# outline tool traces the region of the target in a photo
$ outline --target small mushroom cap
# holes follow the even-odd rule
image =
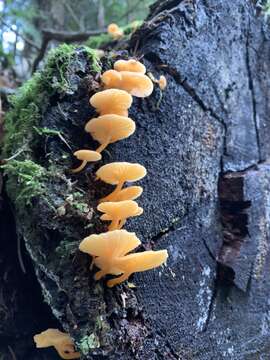
[[[141,73],[136,72],[124,71],[118,72],[115,70],[109,70],[105,72],[101,75],[102,81],[107,89],[110,88],[117,88],[128,91],[132,95],[138,97],[146,97],[152,94],[153,88],[153,84],[149,77]]]
[[[130,273],[144,271],[152,269],[161,265],[167,260],[168,256],[167,250],[160,250],[158,251],[145,251],[140,253],[130,254],[117,259],[116,267],[123,272],[127,272]]]
[[[128,60],[119,60],[114,63],[114,70],[119,71],[125,71],[136,72],[144,74],[146,73],[146,69],[144,65],[140,62],[134,59],[130,59]]]
[[[125,219],[129,217],[136,216],[137,216],[138,213],[141,214],[141,211],[136,202],[132,200],[125,200],[127,201],[113,202],[104,202],[98,205],[97,210],[104,213],[111,219],[109,220],[116,219]]]
[[[57,329],[47,329],[47,330],[41,333],[34,336],[34,340],[37,348],[44,348],[52,346],[54,346],[60,356],[64,359],[76,359],[80,358],[80,353],[74,351],[74,345],[73,341],[69,335],[60,331]]]
[[[101,75],[101,79],[107,89],[114,88],[121,89],[121,85],[122,77],[120,72],[113,70],[107,70]]]
[[[112,185],[116,185],[121,182],[131,181],[136,181],[141,179],[145,176],[147,172],[144,166],[136,163],[120,162],[113,162],[100,167],[98,171],[96,172],[96,176],[105,182]]]
[[[107,214],[102,214],[104,215],[101,215],[100,219],[106,221],[112,221],[113,219],[113,217],[112,216]],[[134,216],[138,216],[142,214],[143,214],[143,208],[139,207],[138,207],[137,211],[132,215],[129,215],[129,217]]]
[[[99,161],[101,158],[102,157],[101,154],[95,151],[89,150],[79,150],[75,152],[74,155],[78,159],[84,161],[84,160],[90,162],[95,161]]]
[[[124,139],[128,137],[133,134],[136,128],[135,122],[132,119],[118,115],[112,114],[106,114],[108,115],[103,115],[97,118],[93,118],[87,123],[85,127],[85,131],[91,133],[92,137],[100,143],[102,144],[108,141],[111,143],[115,142],[119,140]]]
[[[161,75],[158,81],[159,86],[161,90],[165,90],[165,89],[167,85],[167,80],[165,76]]]
[[[121,190],[116,197],[115,201],[133,200],[137,198],[142,194],[143,190],[144,189],[140,186],[131,186]]]
[[[132,233],[125,230],[115,230],[109,232],[98,234],[100,235],[91,235],[87,237],[80,243],[79,248],[81,251],[93,256],[105,257],[107,259],[113,258],[117,256],[123,256],[133,250],[141,244],[141,241],[137,237],[135,233]]]
[[[100,115],[109,114],[115,114],[125,116],[129,115],[127,109],[131,108],[132,100],[132,96],[124,90],[114,89],[109,89],[97,93],[93,95],[90,99],[90,104],[97,109]]]
[[[120,30],[119,26],[117,24],[113,23],[112,23],[108,25],[107,29],[108,33],[109,33],[111,34],[116,32]]]

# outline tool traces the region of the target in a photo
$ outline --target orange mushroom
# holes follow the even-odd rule
[[[113,38],[114,39],[118,39],[122,37],[123,35],[123,30],[118,27],[120,26],[116,25],[118,24],[112,23],[107,27],[107,31]]]
[[[47,329],[47,330],[41,333],[34,336],[34,340],[37,348],[44,348],[54,346],[59,355],[62,359],[76,359],[80,358],[80,354],[79,352],[75,352],[74,347],[74,343],[70,336],[67,334],[62,332],[57,329]]]
[[[132,182],[137,181],[141,179],[146,175],[146,171],[145,167],[139,164],[134,163],[122,162],[114,162],[105,165],[99,168],[99,169],[96,173],[96,177],[107,183],[113,185],[117,185],[115,189],[112,193],[100,200],[102,201],[118,201],[117,198],[125,182]]]
[[[76,168],[71,170],[72,173],[76,173],[82,170],[83,170],[87,163],[88,162],[92,162],[99,161],[102,157],[100,153],[95,151],[89,150],[77,150],[73,155],[78,158],[77,159],[82,161],[81,165],[80,166]]]
[[[87,237],[81,242],[79,247],[81,251],[86,253],[94,257],[93,261],[100,270],[95,275],[95,279],[99,280],[107,274],[118,275],[123,274],[119,277],[108,281],[107,286],[111,287],[124,281],[134,272],[150,270],[164,263],[167,259],[168,255],[166,250],[154,251],[146,251],[141,253],[125,255],[140,245],[141,242],[134,233],[127,232],[126,230],[116,230],[109,232],[96,235],[91,235]]]
[[[115,195],[114,201],[116,201],[133,200],[137,198],[142,194],[143,190],[144,189],[140,186],[130,186],[118,192],[119,193]]]
[[[128,60],[119,60],[114,63],[114,70],[118,71],[123,71],[136,72],[144,74],[146,73],[146,69],[144,65],[140,62],[134,59],[130,59]]]
[[[132,96],[124,90],[114,89],[109,89],[97,93],[93,95],[90,99],[90,103],[97,111],[101,115],[110,114],[114,114],[124,116],[128,116],[128,110],[132,103]]]
[[[109,144],[128,137],[134,133],[136,127],[134,121],[130,118],[118,115],[110,114],[106,114],[108,115],[103,115],[97,118],[94,118],[89,121],[88,122],[85,127],[85,131],[91,133],[92,137],[96,140],[101,144],[95,152],[102,152]]]
[[[126,201],[114,202],[104,202],[98,205],[97,209],[105,214],[101,215],[101,220],[112,221],[108,228],[109,232],[110,231],[118,229],[121,229],[125,222],[127,218],[141,215],[143,213],[143,209],[139,207],[135,201],[131,200],[124,200]]]
[[[108,70],[101,75],[101,79],[104,84],[106,89],[115,88],[121,89],[127,91],[132,95],[138,97],[146,97],[152,94],[153,88],[153,84],[149,77],[141,73],[128,71],[121,71],[119,72],[115,70]]]

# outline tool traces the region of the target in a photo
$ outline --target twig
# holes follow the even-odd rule
[[[17,358],[13,350],[10,345],[8,345],[8,349],[12,357],[12,360],[17,360]]]
[[[18,37],[22,38],[25,42],[26,43],[31,46],[35,48],[36,50],[40,50],[40,48],[31,40],[27,38],[23,35],[21,34],[16,30],[11,27],[13,26],[11,26],[4,21],[3,18],[0,18],[1,23],[5,26],[11,31],[17,35]]]
[[[38,54],[35,60],[34,61],[33,66],[32,73],[35,72],[40,62],[43,58],[46,52],[48,44],[52,40],[69,43],[76,42],[84,41],[88,39],[90,37],[95,35],[99,35],[106,32],[107,30],[105,29],[88,31],[84,32],[72,32],[60,31],[45,29],[43,30],[42,31],[42,44]]]
[[[21,237],[18,233],[17,235],[17,253],[20,266],[24,274],[26,274],[26,269],[23,262],[21,250]]]

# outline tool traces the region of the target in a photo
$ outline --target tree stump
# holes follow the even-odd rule
[[[84,131],[84,123],[95,114],[89,104],[89,98],[100,87],[92,53],[85,48],[69,49],[66,54],[57,53],[41,73],[36,88],[44,99],[27,131],[6,146],[9,156],[25,146],[15,163],[6,166],[6,190],[14,206],[18,233],[22,234],[28,254],[31,258],[43,295],[59,325],[74,338],[83,359],[180,359],[184,360],[235,359],[267,359],[270,355],[270,253],[270,166],[268,162],[270,147],[269,91],[270,87],[270,55],[269,27],[252,0],[207,0],[197,1],[165,0],[152,5],[148,19],[133,36],[126,50],[118,51],[114,58],[106,54],[102,61],[102,71],[110,68],[115,58],[123,56],[142,56],[147,69],[155,76],[166,75],[168,86],[161,96],[158,87],[150,98],[134,100],[129,116],[136,121],[137,129],[132,137],[109,146],[101,162],[90,166],[81,174],[71,176],[67,171],[72,165],[72,151],[86,147],[94,149],[96,145]],[[169,255],[167,266],[133,276],[130,280],[137,287],[131,288],[125,283],[112,289],[107,288],[104,281],[94,282],[93,271],[89,271],[90,258],[77,250],[84,236],[106,230],[96,211],[97,201],[111,189],[95,179],[95,172],[101,165],[114,161],[137,162],[147,167],[148,175],[141,181],[144,191],[138,203],[144,208],[144,215],[128,222],[126,229],[135,232],[142,242],[142,249],[168,249]],[[30,190],[21,175],[25,173],[32,176]],[[24,108],[29,110],[36,100],[25,98]],[[13,113],[9,122],[16,127]]]

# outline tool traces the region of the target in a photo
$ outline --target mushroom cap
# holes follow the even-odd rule
[[[136,72],[144,74],[146,73],[146,69],[144,65],[140,62],[134,59],[130,59],[128,60],[119,60],[114,63],[114,70],[119,71],[125,71]]]
[[[64,333],[57,329],[54,329],[50,328],[45,331],[41,332],[41,333],[34,336],[34,340],[37,348],[41,348],[66,344],[67,345],[73,345],[73,342],[70,336],[66,333]]]
[[[128,137],[134,133],[136,127],[135,122],[131,119],[127,117],[122,116],[113,114],[103,115],[92,119],[87,123],[85,127],[85,131],[91,133],[92,137],[96,140],[101,144],[107,142],[112,143],[117,141]]]
[[[167,84],[167,80],[165,76],[161,75],[158,81],[159,86],[161,90],[164,90],[166,88]]]
[[[101,79],[107,89],[113,88],[122,89],[120,86],[121,86],[122,77],[120,72],[119,72],[115,70],[107,70],[101,75]]]
[[[128,182],[136,181],[141,179],[145,176],[147,172],[144,166],[136,163],[120,162],[113,162],[100,167],[98,171],[96,172],[96,176],[105,182],[112,185],[116,185],[121,182],[130,181]]]
[[[137,198],[142,194],[143,190],[144,189],[140,186],[131,186],[121,190],[116,196],[115,202],[116,201],[133,200]]]
[[[112,221],[113,219],[113,217],[112,216],[105,213],[106,214],[101,215],[100,218],[101,220],[106,221]],[[138,216],[142,214],[143,212],[143,208],[139,207],[138,207],[137,211],[132,215],[131,215],[128,217],[134,216]]]
[[[109,232],[98,234],[91,235],[87,237],[80,243],[79,248],[81,251],[89,254],[93,256],[103,257],[108,259],[117,257],[118,256],[123,256],[133,250],[141,244],[141,241],[137,237],[135,233],[132,233],[125,230],[114,230]]]
[[[74,151],[74,156],[78,158],[77,159],[84,161],[84,160],[90,162],[94,161],[98,161],[102,158],[101,154],[95,151],[89,150],[79,150],[75,152]]]
[[[159,266],[165,262],[168,258],[168,254],[167,250],[161,250],[157,251],[146,251],[139,253],[131,254],[121,257],[116,260],[115,268],[116,266],[120,271],[124,272],[128,272],[130,273],[149,270]]]
[[[113,23],[112,23],[108,25],[107,29],[108,33],[112,33],[111,34],[116,32],[120,30],[119,26],[117,24]]]
[[[153,88],[153,84],[149,77],[141,73],[128,71],[124,71],[118,72],[115,70],[108,70],[101,75],[101,79],[107,89],[110,88],[117,88],[128,91],[132,95],[138,97],[146,97],[152,94]]]
[[[107,215],[106,218],[110,217],[110,220],[116,219],[125,219],[129,217],[135,216],[139,213],[141,213],[140,209],[138,205],[135,201],[131,200],[124,200],[126,201],[114,202],[104,202],[98,205],[97,210],[104,213]]]
[[[132,100],[132,96],[124,90],[114,89],[109,89],[97,93],[93,95],[90,99],[90,104],[97,109],[100,115],[109,114],[115,114],[125,116],[129,115],[127,109],[131,108]]]

